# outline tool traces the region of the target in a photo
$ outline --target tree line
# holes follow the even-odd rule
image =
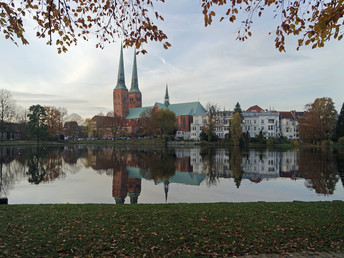
[[[65,129],[63,123],[66,121],[67,109],[62,107],[58,108],[51,106],[32,105],[28,110],[16,105],[10,92],[4,89],[0,89],[0,128],[1,140],[6,138],[5,133],[6,127],[10,123],[15,123],[21,132],[28,136],[25,138],[34,139],[39,143],[42,140],[58,140],[63,138],[63,132],[73,137],[101,137],[105,135],[109,135],[113,138],[124,136],[156,136],[168,139],[173,141],[176,130],[176,125],[177,119],[174,113],[168,109],[148,109],[144,111],[136,122],[137,130],[133,133],[128,132],[126,126],[127,121],[117,116],[112,112],[108,112],[106,116],[99,114],[95,120],[87,119],[83,120],[80,116],[73,114],[68,118],[77,121],[74,126],[71,122],[71,125]],[[324,141],[337,141],[341,144],[344,144],[344,103],[338,115],[331,98],[324,97],[315,99],[314,102],[306,105],[304,114],[298,121],[299,135],[301,140],[315,144]],[[261,144],[288,141],[281,134],[278,140],[272,137],[267,139],[261,130],[256,137],[251,137],[247,132],[243,132],[242,128],[242,124],[244,120],[241,107],[238,102],[233,111],[233,115],[230,120],[228,139],[224,139],[237,146],[252,142]],[[220,108],[215,104],[208,104],[206,108],[207,121],[200,135],[201,140],[210,142],[219,140],[215,133],[215,128],[216,124],[215,117]],[[81,134],[79,124],[83,122],[84,126]]]

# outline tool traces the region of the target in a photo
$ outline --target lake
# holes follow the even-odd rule
[[[184,203],[229,202],[321,201],[344,200],[344,149],[308,148],[301,150],[292,149],[284,150],[253,149],[194,147],[175,148],[145,147],[127,147],[73,145],[54,147],[0,147],[0,197],[7,197],[9,204],[77,203],[108,203],[112,204],[157,203]]]

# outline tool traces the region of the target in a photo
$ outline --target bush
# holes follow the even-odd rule
[[[340,137],[338,140],[338,144],[343,145],[344,145],[344,137]]]
[[[267,141],[267,145],[270,146],[274,145],[277,141],[277,139],[273,137],[269,137]]]

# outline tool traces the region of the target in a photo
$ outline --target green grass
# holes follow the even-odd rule
[[[118,255],[131,256],[141,256],[145,255],[154,256],[192,256],[196,255],[207,256],[219,256],[270,253],[276,253],[310,251],[327,251],[344,252],[344,202],[294,202],[292,203],[237,203],[191,204],[137,205],[111,205],[95,204],[73,205],[69,204],[59,205],[0,205],[0,256],[108,256]]]

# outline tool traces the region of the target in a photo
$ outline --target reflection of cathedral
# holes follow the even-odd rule
[[[131,197],[130,198],[130,202],[131,204],[135,204],[138,202],[138,198],[141,192],[141,178],[133,178],[128,175],[128,171],[124,166],[123,168],[116,170],[114,170],[113,174],[113,178],[112,195],[114,198],[116,202],[116,204],[122,204],[124,203],[127,196]]]

